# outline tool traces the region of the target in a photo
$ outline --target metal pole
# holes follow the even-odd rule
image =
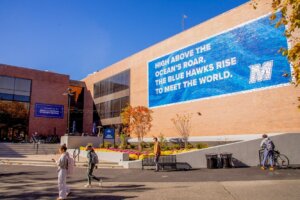
[[[68,110],[67,123],[67,129],[68,135],[70,131],[69,130],[70,126],[69,128],[70,116],[70,95],[68,92]]]

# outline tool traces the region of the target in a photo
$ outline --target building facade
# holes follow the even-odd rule
[[[105,126],[111,126],[120,124],[119,110],[128,102],[133,106],[147,106],[153,110],[153,126],[148,136],[163,134],[168,137],[179,137],[171,120],[178,114],[191,114],[191,137],[206,136],[215,136],[290,132],[300,132],[300,113],[297,108],[299,89],[290,84],[291,80],[291,67],[286,58],[278,53],[279,48],[291,46],[283,35],[284,27],[274,28],[275,23],[269,20],[271,9],[271,0],[262,0],[256,10],[247,3],[196,26],[150,47],[104,69],[87,76],[84,81],[93,98],[99,118],[93,120],[98,120]],[[113,79],[121,74],[125,74],[127,78],[125,82],[120,84]]]
[[[294,44],[283,36],[285,27],[274,28],[276,21],[271,22],[269,18],[271,11],[271,0],[261,0],[256,10],[248,3],[240,6],[183,32],[150,47],[104,69],[89,75],[81,81],[73,81],[66,75],[5,65],[0,65],[0,141],[8,141],[21,140],[29,137],[35,132],[45,135],[71,133],[96,133],[100,130],[113,132],[117,135],[122,129],[120,114],[122,110],[129,104],[133,106],[146,106],[153,110],[153,117],[152,128],[148,136],[150,137],[162,134],[167,137],[179,137],[174,125],[171,120],[178,115],[189,114],[191,118],[191,138],[207,136],[249,135],[267,133],[300,132],[300,113],[297,108],[300,89],[291,84],[291,67],[286,58],[277,51],[282,47],[288,47]]]
[[[45,71],[34,70],[25,68],[0,64],[0,141],[15,142],[29,140],[32,134],[36,133],[43,136],[56,135],[60,136],[68,132],[91,132],[92,128],[92,122],[88,123],[82,119],[86,113],[83,112],[84,108],[88,112],[93,113],[93,109],[92,104],[84,103],[84,98],[89,96],[85,89],[85,84],[82,82],[69,80],[69,76]],[[69,87],[72,95],[64,95]],[[69,120],[69,126],[67,125]]]

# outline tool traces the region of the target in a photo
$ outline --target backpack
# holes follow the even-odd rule
[[[274,150],[275,148],[275,146],[272,140],[268,139],[265,143],[266,145],[266,149],[269,150]]]
[[[91,159],[91,163],[94,164],[98,164],[99,163],[99,159],[97,154],[93,151],[90,153]]]
[[[74,160],[71,156],[68,155],[67,158],[67,175],[72,175],[74,172],[75,161]]]

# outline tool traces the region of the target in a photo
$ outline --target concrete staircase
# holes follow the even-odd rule
[[[52,167],[56,167],[56,164],[52,161],[50,159],[48,160],[36,160],[20,158],[0,158],[0,165],[22,165],[31,166]],[[99,168],[105,168],[118,169],[122,169],[123,167],[114,162],[100,161],[99,165],[98,163],[97,166]],[[86,168],[87,166],[87,162],[82,161],[78,162],[78,160],[75,164],[77,168]]]
[[[13,158],[23,157],[27,155],[43,154],[44,155],[51,154],[55,154],[58,152],[59,144],[39,144],[37,150],[37,145],[35,145],[32,143],[0,143],[0,157],[4,157]]]
[[[58,149],[61,144],[39,144],[37,151],[37,146],[32,143],[0,143],[0,165],[18,165],[41,166],[47,166],[56,167],[56,164],[50,159],[54,158],[57,159],[59,158]],[[124,168],[121,166],[119,166],[117,162],[100,161],[97,168]],[[86,157],[79,157],[79,162],[76,158],[76,167],[81,167],[86,168],[87,164]],[[69,153],[72,155],[72,151]]]

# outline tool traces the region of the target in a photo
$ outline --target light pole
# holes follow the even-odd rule
[[[185,16],[187,15],[183,15],[182,18],[182,31],[184,31],[185,27],[185,19],[189,17]]]
[[[67,88],[67,89],[63,94],[63,95],[67,95],[68,97],[68,108],[67,112],[68,110],[67,117],[67,127],[66,131],[69,135],[69,129],[70,131],[69,127],[70,117],[70,104],[71,96],[72,96],[75,94],[73,93],[71,88]]]

